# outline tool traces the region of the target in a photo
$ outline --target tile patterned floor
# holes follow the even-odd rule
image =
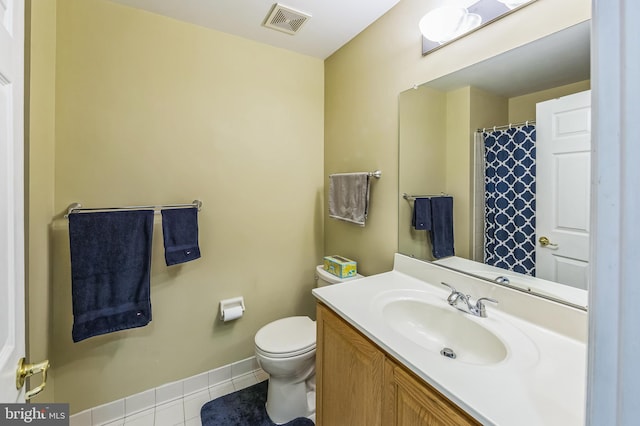
[[[248,373],[234,377],[230,380],[221,382],[207,389],[184,395],[184,397],[158,405],[153,408],[107,423],[103,423],[92,421],[93,425],[120,426],[201,426],[200,415],[200,409],[206,403],[214,399],[248,387],[268,379],[268,375],[263,370],[259,369]],[[91,426],[88,424],[82,425],[79,418],[71,426]]]

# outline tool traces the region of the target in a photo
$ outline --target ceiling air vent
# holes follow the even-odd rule
[[[273,7],[264,24],[265,27],[291,34],[296,34],[301,28],[312,16],[276,3]]]

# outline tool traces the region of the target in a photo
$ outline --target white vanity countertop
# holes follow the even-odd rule
[[[487,303],[487,318],[472,317],[449,306],[446,301],[449,291],[437,281],[429,282],[412,277],[396,266],[396,270],[361,279],[312,290],[314,296],[333,310],[396,359],[482,423],[490,425],[521,426],[583,425],[585,420],[586,359],[585,342],[506,313]],[[471,320],[491,331],[507,346],[507,357],[498,363],[481,365],[467,363],[458,359],[450,359],[411,340],[392,328],[381,313],[381,307],[390,296],[403,298],[403,294],[421,294],[431,298],[437,305],[456,313],[469,316]],[[439,267],[422,263],[426,269]],[[533,303],[554,303],[540,299]],[[525,301],[533,296],[523,295]],[[413,262],[405,259],[401,263]],[[546,315],[543,308],[540,315]]]

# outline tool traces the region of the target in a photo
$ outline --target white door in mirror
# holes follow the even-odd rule
[[[582,289],[588,289],[590,200],[591,122],[591,90],[536,104],[537,131],[536,212],[536,277],[558,282]]]

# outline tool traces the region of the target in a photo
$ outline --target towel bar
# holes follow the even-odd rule
[[[145,210],[170,209],[181,208],[196,208],[200,211],[203,203],[199,200],[195,200],[189,204],[176,204],[158,205],[136,206],[112,207],[89,208],[85,208],[79,203],[73,203],[68,207],[67,212],[64,216],[66,219],[71,214],[86,212],[95,212],[118,211]]]
[[[409,201],[413,201],[417,198],[421,198],[442,197],[447,197],[452,196],[443,192],[439,194],[435,194],[415,195],[410,195],[406,193],[403,193],[402,196],[405,199]]]
[[[376,170],[376,171],[371,172],[367,172],[365,173],[370,177],[375,177],[376,179],[380,179],[382,175],[382,173],[380,170]],[[366,172],[355,172],[357,173],[341,173],[331,174],[328,176],[346,175],[361,174]]]

